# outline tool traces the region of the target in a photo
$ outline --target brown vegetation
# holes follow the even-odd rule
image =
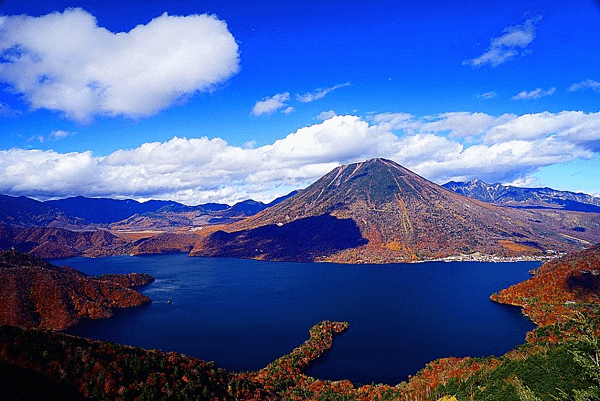
[[[600,243],[584,251],[570,254],[546,263],[533,272],[533,277],[526,281],[519,283],[492,295],[491,299],[498,302],[519,306],[523,308],[523,313],[530,317],[537,325],[544,326],[566,322],[574,317],[577,312],[584,308],[588,314],[596,311],[596,307],[600,302]]]
[[[338,381],[319,380],[305,375],[303,369],[331,347],[334,335],[349,328],[346,322],[322,322],[311,328],[309,339],[300,346],[257,372],[229,373],[211,363],[179,354],[122,346],[108,342],[92,341],[57,333],[0,326],[0,360],[14,368],[24,369],[28,373],[50,381],[69,394],[74,390],[84,397],[100,399],[300,400],[385,400],[434,401],[442,399],[517,399],[518,394],[535,395],[530,385],[537,384],[536,394],[558,394],[557,385],[567,389],[588,388],[590,382],[583,378],[573,355],[581,351],[580,346],[566,340],[571,332],[577,332],[581,328],[566,329],[569,324],[546,326],[554,322],[564,321],[582,311],[597,311],[600,282],[597,278],[600,266],[600,244],[585,251],[549,262],[539,268],[533,278],[501,292],[493,297],[496,301],[520,305],[535,299],[531,312],[541,326],[529,338],[536,339],[534,343],[522,346],[500,357],[478,358],[443,358],[430,362],[406,382],[395,386],[371,384],[358,387],[346,380]],[[2,269],[18,264],[23,268],[55,270],[59,268],[33,258],[12,252],[4,254],[0,264]],[[144,283],[133,276],[117,279],[130,286]],[[103,276],[95,279],[103,283],[113,276]]]
[[[155,280],[147,274],[107,275],[96,278],[90,277],[70,267],[59,267],[43,261],[32,256],[10,251],[0,252],[0,324],[8,324],[19,327],[61,330],[76,324],[84,318],[94,319],[112,317],[112,308],[134,307],[151,302],[149,298],[130,288],[145,285]]]
[[[102,229],[82,231],[74,231],[62,228],[48,227],[24,227],[0,225],[0,248],[9,249],[14,249],[44,258],[61,258],[77,256],[102,256],[122,252],[130,241],[118,237],[106,230]]]

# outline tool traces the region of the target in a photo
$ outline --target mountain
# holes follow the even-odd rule
[[[103,256],[118,253],[125,253],[129,240],[119,237],[104,229],[84,230],[69,230],[57,227],[21,227],[4,225],[0,224],[0,249],[12,249],[22,252],[26,252],[39,257],[50,258],[62,258],[82,255],[89,256]]]
[[[54,258],[80,256],[103,256],[117,254],[136,254],[174,252],[190,252],[198,238],[194,231],[217,224],[229,224],[261,211],[292,195],[288,194],[267,204],[250,200],[244,201],[231,206],[225,204],[211,203],[195,206],[188,206],[172,201],[149,201],[141,203],[134,200],[119,200],[103,198],[89,198],[81,196],[42,202],[22,196],[16,197],[0,195],[0,249],[13,249],[46,258]]]
[[[150,200],[145,202],[140,202],[130,199],[121,200],[106,198],[91,198],[80,196],[42,202],[22,196],[18,197],[0,195],[0,222],[9,226],[38,227],[59,227],[68,229],[95,228],[99,226],[106,227],[111,224],[124,225],[138,224],[143,228],[160,226],[165,227],[171,227],[194,226],[194,220],[202,216],[209,216],[216,219],[218,223],[228,222],[255,214],[285,199],[296,191],[276,199],[268,204],[251,200],[242,201],[232,206],[216,203],[210,203],[193,206],[189,206],[173,201]]]
[[[193,229],[209,225],[222,224],[229,224],[255,214],[267,208],[272,206],[293,195],[297,191],[294,191],[289,194],[278,198],[267,204],[252,200],[247,200],[239,202],[231,206],[223,204],[211,203],[194,206],[187,206],[183,205],[162,207],[156,211],[136,214],[120,221],[113,222],[110,226],[111,229],[120,231],[153,230],[171,231],[183,228],[189,228]]]
[[[89,198],[81,196],[43,202],[46,204],[57,208],[69,214],[83,219],[91,223],[102,224],[108,224],[125,219],[135,214],[157,211],[162,208],[184,206],[176,202],[152,200],[141,203],[130,199],[126,200],[122,200],[103,198]]]
[[[389,160],[373,159],[368,161],[338,167],[305,189],[277,199],[269,204],[248,200],[231,206],[215,204],[189,206],[167,201],[138,201],[79,197],[43,202],[23,197],[0,196],[0,248],[18,250],[49,258],[83,255],[90,256],[191,251],[191,255],[244,257],[268,260],[359,262],[385,263],[452,257],[480,259],[486,255],[507,256],[539,256],[574,250],[600,241],[600,206],[586,203],[583,194],[568,198],[550,190],[539,192],[548,195],[543,202],[523,201],[517,197],[499,196],[500,186],[474,182],[471,189],[489,202],[467,197],[433,183]],[[497,203],[502,199],[517,199],[501,205],[489,203],[490,199]],[[510,187],[506,194],[522,190]],[[129,216],[117,222],[112,220]]]
[[[600,213],[600,198],[585,194],[566,191],[560,191],[549,188],[529,188],[509,186],[505,186],[498,183],[492,184],[488,184],[480,180],[476,179],[475,180],[464,182],[457,182],[451,181],[443,185],[443,187],[465,196],[491,203],[508,206],[517,207],[531,207],[561,209],[567,210]]]
[[[0,194],[0,222],[10,226],[41,227],[79,228],[87,226],[104,225],[124,219],[134,214],[150,212],[170,208],[183,208],[185,205],[170,201],[150,201],[142,203],[132,200],[120,200],[104,198],[89,198],[81,196],[43,202],[28,198],[24,196],[14,197]]]
[[[2,251],[0,258],[0,323],[19,327],[61,330],[76,324],[84,318],[95,319],[109,317],[113,314],[111,309],[139,306],[150,302],[149,298],[132,289],[135,286],[146,285],[155,280],[147,274],[109,275],[94,278],[69,267],[59,267],[32,256],[12,251]]]
[[[338,167],[305,189],[273,206],[255,215],[210,234],[192,250],[192,255],[245,257],[270,260],[358,262],[380,263],[441,258],[461,254],[517,256],[569,251],[596,242],[600,239],[600,214],[592,213],[584,214],[564,211],[549,213],[539,210],[524,210],[498,206],[460,195],[431,182],[390,160],[373,159],[368,161]],[[310,247],[316,246],[327,238],[338,238],[334,247],[318,246],[316,251]]]
[[[23,196],[17,197],[13,197],[5,195],[0,195],[0,224],[15,226],[45,226],[49,227],[58,226],[78,226],[84,223],[76,217],[50,204],[32,199]]]

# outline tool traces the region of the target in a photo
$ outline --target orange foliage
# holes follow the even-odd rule
[[[519,306],[523,307],[523,313],[540,326],[545,326],[557,323],[564,323],[574,318],[576,311],[591,309],[587,307],[600,303],[598,296],[600,288],[600,244],[584,251],[568,255],[548,262],[541,266],[529,280],[519,283],[492,295],[491,299],[497,302]]]
[[[541,253],[539,249],[522,244],[515,243],[514,241],[504,240],[499,240],[498,242],[502,247],[506,249],[512,253],[521,255],[524,254],[536,254]]]

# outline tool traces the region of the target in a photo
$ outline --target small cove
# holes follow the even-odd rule
[[[117,311],[112,318],[86,322],[70,330],[72,334],[130,345],[180,352],[206,360],[213,360],[220,366],[232,371],[257,370],[307,340],[310,327],[321,320],[344,320],[350,322],[350,330],[335,338],[333,348],[307,369],[307,374],[324,379],[348,379],[356,383],[381,383],[396,384],[414,374],[428,362],[439,357],[500,355],[524,341],[526,331],[535,327],[517,308],[489,302],[489,294],[530,277],[528,271],[538,266],[538,262],[491,263],[481,262],[431,262],[412,264],[374,265],[345,265],[322,263],[263,262],[222,258],[192,258],[182,254],[131,257],[121,256],[94,259],[76,258],[53,260],[55,264],[71,266],[88,274],[143,272],[156,276],[156,281],[140,290],[154,300],[152,304],[139,308]]]

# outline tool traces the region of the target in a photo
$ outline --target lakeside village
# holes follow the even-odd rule
[[[545,262],[554,259],[564,256],[567,252],[560,252],[553,250],[547,250],[542,254],[532,255],[510,256],[511,257],[496,255],[486,255],[479,252],[475,252],[471,254],[462,254],[428,260],[428,261],[461,262],[469,261],[476,262],[510,262],[533,261]]]

